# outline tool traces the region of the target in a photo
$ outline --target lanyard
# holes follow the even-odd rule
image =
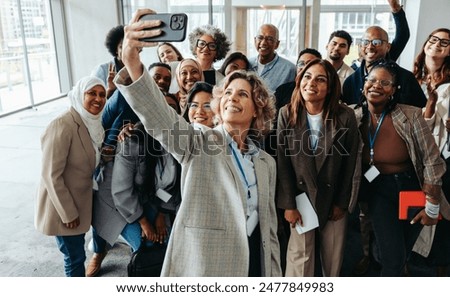
[[[315,155],[315,153],[319,140],[319,133],[313,133],[313,132],[318,130],[311,129],[310,122],[309,124],[309,120],[307,117],[306,121],[307,129],[309,133],[309,139],[311,139],[311,143],[312,147],[310,147],[312,150]]]
[[[165,170],[164,158],[160,157],[162,158],[158,158],[157,163],[157,168],[159,173],[159,177],[161,181]]]
[[[372,136],[371,132],[372,122],[370,118],[369,121],[369,129],[368,133],[370,150],[370,163],[368,164],[373,165],[374,163],[374,146],[376,138],[378,134],[380,128],[383,122],[384,118],[386,114],[386,110],[385,112],[384,110],[377,125],[374,135]]]
[[[237,154],[231,143],[229,144],[232,151],[233,156],[243,177],[245,184],[247,188],[247,198],[249,199],[251,198],[250,187],[255,185],[249,185],[248,181],[245,174],[244,170]]]

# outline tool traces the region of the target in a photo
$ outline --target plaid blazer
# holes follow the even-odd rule
[[[417,176],[423,191],[440,200],[440,211],[443,216],[448,219],[450,218],[450,206],[445,198],[441,188],[441,178],[447,168],[444,161],[440,156],[439,150],[435,142],[432,134],[422,115],[422,109],[413,106],[401,104],[397,104],[391,113],[393,124],[396,131],[405,142]],[[430,251],[434,236],[435,226],[424,226],[413,248],[415,252],[427,257]],[[362,108],[355,109],[357,119],[362,119]]]
[[[127,86],[128,74],[124,68],[115,79],[116,84],[130,105],[140,118],[149,134],[159,141],[163,146],[182,166],[181,187],[182,201],[173,226],[163,267],[162,276],[248,276],[249,260],[249,251],[246,227],[247,194],[241,182],[226,140],[226,132],[222,126],[212,129],[196,130],[172,109],[167,104],[156,84],[146,70],[138,80]],[[257,179],[259,227],[261,232],[261,262],[263,276],[281,276],[279,246],[277,235],[277,221],[274,197],[276,178],[276,168],[274,159],[265,152],[261,151],[252,158]]]

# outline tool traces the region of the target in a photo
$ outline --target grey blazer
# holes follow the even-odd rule
[[[206,131],[196,130],[167,105],[164,98],[147,71],[136,81],[127,86],[128,72],[124,69],[116,76],[115,83],[132,108],[137,114],[150,134],[162,144],[182,166],[181,188],[182,192],[182,201],[172,231],[161,276],[228,276],[243,277],[248,276],[249,264],[249,250],[246,229],[246,194],[232,160],[232,156],[226,141],[226,132],[222,126]],[[277,236],[277,220],[274,200],[276,177],[275,160],[265,152],[261,151],[252,160],[254,164],[258,187],[258,200],[259,222],[261,234],[261,259],[263,276],[281,276],[279,246]]]
[[[155,151],[147,147],[148,143],[145,138],[150,136],[144,136],[140,138],[131,137],[120,143],[119,141],[114,161],[106,163],[103,172],[103,182],[99,184],[99,190],[94,198],[94,207],[92,225],[98,234],[110,244],[113,245],[127,224],[131,224],[137,221],[144,213],[144,204],[148,201],[148,207],[152,207],[156,210],[168,213],[175,213],[181,199],[179,178],[180,178],[178,165],[174,184],[170,189],[165,189],[173,196],[167,203],[154,196],[154,184],[149,186],[146,190],[149,195],[144,197],[148,199],[140,199],[139,188],[145,182],[150,170],[149,166],[146,161],[146,154],[156,155]],[[135,134],[143,135],[145,131],[140,131]]]
[[[74,109],[70,107],[70,110],[57,118],[50,123],[41,138],[42,156],[42,166],[40,186],[35,209],[35,226],[37,230],[47,235],[57,235],[62,236],[83,234],[89,230],[91,224],[92,210],[93,182],[92,178],[95,167],[95,151],[88,131],[80,116]],[[64,224],[72,221],[78,217],[80,218],[80,225],[74,229],[67,229]]]

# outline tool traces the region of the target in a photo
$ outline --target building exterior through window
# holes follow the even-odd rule
[[[325,47],[330,33],[338,29],[346,30],[353,36],[355,45],[359,41],[365,29],[371,25],[379,25],[388,30],[391,41],[395,32],[395,28],[388,3],[384,0],[347,0],[341,1],[323,0],[319,1],[307,0],[302,1],[296,0],[281,1],[273,0],[176,0],[162,1],[138,0],[117,0],[122,15],[123,23],[127,23],[136,8],[150,7],[160,12],[185,12],[188,16],[188,32],[198,26],[210,23],[221,28],[232,40],[232,51],[241,51],[249,57],[256,55],[253,41],[261,24],[271,23],[278,27],[280,32],[280,45],[277,52],[295,63],[299,51],[306,47],[316,48],[325,56]],[[1,0],[0,5],[0,116],[62,96],[61,85],[67,86],[72,83],[65,73],[70,73],[70,69],[64,69],[69,63],[60,53],[68,52],[67,43],[56,41],[55,34],[60,28],[64,28],[63,17],[57,17],[59,12],[55,6],[62,1],[44,0]],[[183,42],[174,44],[181,50],[185,57],[191,56],[188,39]],[[346,59],[348,63],[357,58],[357,51],[354,45]],[[156,53],[153,53],[152,60],[156,59]],[[221,61],[217,61],[216,67],[220,66]]]

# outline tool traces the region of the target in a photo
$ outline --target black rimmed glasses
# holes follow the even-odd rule
[[[436,36],[432,35],[430,35],[428,39],[429,42],[433,44],[440,43],[438,44],[442,47],[446,47],[450,44],[450,40],[448,39],[442,39]]]
[[[256,38],[255,39],[260,42],[262,42],[264,40],[269,43],[274,43],[278,40],[277,39],[271,36],[269,36],[258,35],[254,37]]]
[[[387,42],[387,40],[377,39],[370,40],[366,39],[362,39],[361,41],[361,45],[365,47],[369,46],[369,44],[371,44],[375,47],[378,47],[382,45],[384,43],[382,42]]]
[[[209,50],[213,51],[217,50],[217,44],[213,42],[211,42],[209,43],[201,39],[198,39],[196,45],[198,48],[202,49],[206,47],[208,47]]]
[[[374,78],[368,78],[370,77],[366,78],[366,82],[371,84],[372,85],[379,83],[383,88],[394,85],[392,84],[394,83],[390,80],[378,80]]]

